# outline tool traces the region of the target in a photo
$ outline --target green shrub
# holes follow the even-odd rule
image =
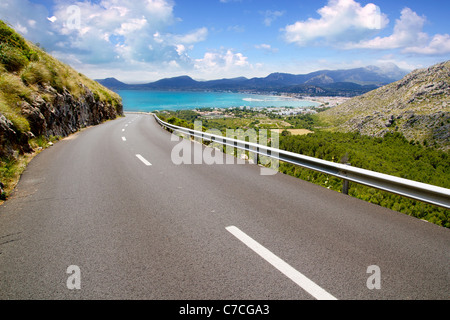
[[[19,49],[15,48],[3,43],[0,43],[0,61],[8,72],[13,72],[19,71],[28,64],[28,60]]]
[[[39,84],[50,83],[52,79],[52,76],[48,69],[42,64],[38,62],[32,62],[26,67],[21,76],[22,81],[26,84],[30,85]]]
[[[2,73],[4,74],[0,74],[0,97],[3,97],[5,103],[7,103],[10,105],[14,105],[22,100],[26,100],[28,102],[32,102],[32,90],[24,85],[23,81],[18,77],[12,74],[6,73]]]
[[[21,110],[19,104],[21,101],[25,100],[29,102],[32,100],[32,91],[24,85],[22,81],[18,77],[8,73],[4,73],[0,75],[0,112],[5,115],[6,118],[12,122],[17,130],[23,133],[29,131],[30,131],[30,125],[27,119],[21,114]]]
[[[26,57],[27,60],[31,61],[35,61],[37,52],[32,48],[28,44],[25,39],[16,32],[5,23],[2,21],[0,21],[0,43],[4,44],[10,47],[15,48],[22,54]]]
[[[41,135],[41,136],[34,137],[34,138],[29,141],[30,145],[34,148],[39,147],[44,148],[48,145],[48,141],[49,141],[46,137]]]
[[[6,157],[0,159],[0,180],[4,185],[4,191],[1,195],[0,200],[6,200],[16,184],[19,178],[24,171],[26,166],[26,157],[20,156],[18,158],[12,157]]]
[[[0,99],[0,113],[4,115],[7,119],[11,121],[16,129],[20,132],[24,133],[30,131],[30,125],[28,121],[25,117],[21,115],[20,110],[17,108],[12,108],[12,107],[5,103]]]

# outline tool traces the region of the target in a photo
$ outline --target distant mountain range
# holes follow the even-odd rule
[[[371,66],[359,68],[343,70],[323,70],[310,73],[297,75],[286,73],[273,73],[264,78],[253,78],[249,79],[244,77],[203,81],[197,81],[188,76],[183,76],[163,79],[153,82],[145,84],[126,84],[114,78],[101,79],[97,80],[99,83],[113,90],[182,90],[197,91],[201,90],[220,91],[232,91],[237,92],[241,91],[264,92],[283,92],[304,94],[311,95],[326,95],[353,96],[362,94],[398,80],[409,73],[393,64],[388,64],[383,66]]]

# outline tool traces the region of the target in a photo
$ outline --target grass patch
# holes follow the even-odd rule
[[[52,79],[52,75],[46,66],[40,62],[32,62],[25,68],[21,75],[21,79],[25,85],[32,85],[39,84],[37,85],[49,84]]]
[[[10,47],[15,48],[28,60],[33,60],[37,52],[31,48],[26,40],[13,29],[4,22],[0,20],[0,42],[5,45]]]
[[[40,148],[44,149],[51,145],[51,143],[53,143],[60,140],[62,138],[59,136],[51,136],[47,138],[48,137],[42,136],[37,136],[39,137],[35,137],[29,141],[30,145],[33,149]]]
[[[1,196],[0,203],[1,204],[9,197],[20,179],[28,164],[31,160],[37,153],[29,154],[22,155],[16,158],[10,158],[0,159],[0,180],[4,185],[4,192]]]
[[[22,53],[19,49],[15,48],[1,42],[0,47],[0,61],[4,66],[6,70],[10,72],[14,72],[19,71],[27,65],[29,61]]]
[[[314,132],[307,129],[271,129],[271,131],[277,132],[280,134],[286,135],[288,134],[293,135],[306,135]],[[287,132],[287,134],[285,133]]]
[[[0,75],[0,95],[6,103],[12,105],[24,100],[28,102],[32,102],[32,94],[34,90],[26,86],[21,79],[13,74],[8,73],[4,73]]]
[[[44,136],[40,136],[34,138],[29,141],[30,145],[35,152],[22,155],[18,155],[17,157],[4,158],[0,159],[0,180],[4,185],[4,192],[0,198],[0,205],[9,198],[20,179],[27,166],[32,159],[43,150],[51,146],[54,142],[58,141],[62,138],[58,136],[51,136],[48,138]]]
[[[24,133],[30,131],[30,125],[28,121],[25,117],[21,115],[20,108],[18,107],[14,107],[2,101],[2,97],[0,95],[0,113],[4,115],[6,118],[12,122],[14,126],[19,132]]]

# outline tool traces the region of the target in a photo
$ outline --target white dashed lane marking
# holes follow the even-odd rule
[[[141,155],[140,154],[136,154],[136,157],[140,160],[147,166],[152,166],[152,164],[148,161]]]
[[[277,269],[316,299],[321,300],[337,300],[337,299],[291,266],[267,249],[243,232],[235,226],[230,226],[225,229],[242,242]]]

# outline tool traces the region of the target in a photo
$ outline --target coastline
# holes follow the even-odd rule
[[[293,108],[305,108],[320,107],[323,103],[319,101],[314,101],[309,97],[300,97],[284,94],[277,95],[254,92],[215,92],[207,91],[203,92],[193,91],[154,91],[120,90],[117,93],[123,98],[124,111],[131,112],[148,112],[160,110],[169,110],[174,111],[178,110],[211,109],[224,109],[240,107],[261,108],[280,108],[284,107]]]

